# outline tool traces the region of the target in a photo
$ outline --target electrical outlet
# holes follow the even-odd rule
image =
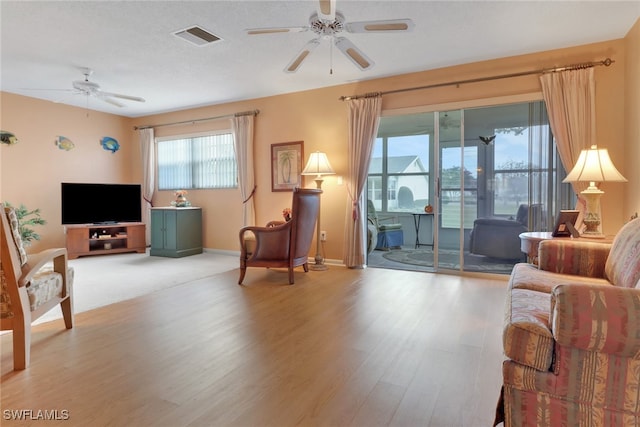
[[[325,231],[321,231],[321,236],[320,234],[321,241],[326,241],[327,239],[327,232]]]

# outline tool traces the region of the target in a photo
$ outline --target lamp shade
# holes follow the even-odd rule
[[[307,163],[303,171],[302,170],[302,175],[318,175],[316,176],[335,174],[335,173],[331,166],[325,153],[317,151],[311,154]]]
[[[563,182],[626,182],[627,180],[616,168],[613,164],[609,156],[607,149],[598,149],[596,145],[592,145],[590,149],[582,150],[576,163]]]

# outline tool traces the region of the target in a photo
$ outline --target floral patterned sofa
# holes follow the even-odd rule
[[[511,273],[506,304],[503,343],[506,359],[503,363],[503,384],[494,426],[503,421],[506,426],[640,426],[640,218],[624,225],[611,244],[589,242],[578,239],[554,239],[541,242],[539,248],[539,267],[523,263],[517,264]]]

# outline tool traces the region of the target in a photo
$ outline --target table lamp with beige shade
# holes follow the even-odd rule
[[[595,183],[604,182],[627,182],[627,180],[616,168],[609,157],[608,150],[599,148],[593,144],[591,148],[582,150],[576,163],[563,182],[589,182],[589,187],[580,193],[586,202],[586,210],[583,221],[585,229],[580,235],[591,238],[604,238],[601,227],[602,223],[600,213],[600,199],[604,192],[597,187]]]

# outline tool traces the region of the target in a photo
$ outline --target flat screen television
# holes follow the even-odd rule
[[[108,224],[124,222],[141,222],[141,186],[137,184],[112,184],[90,183],[61,183],[61,216],[62,224]]]

